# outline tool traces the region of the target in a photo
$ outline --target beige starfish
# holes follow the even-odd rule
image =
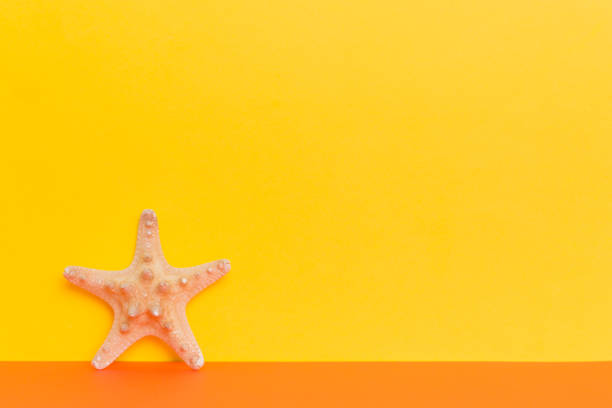
[[[193,369],[200,369],[204,363],[203,356],[187,320],[185,310],[188,301],[198,293],[230,271],[230,262],[224,259],[188,268],[176,268],[169,265],[164,257],[160,242],[157,218],[153,210],[144,210],[139,221],[136,249],[132,263],[126,269],[119,271],[107,271],[74,266],[67,267],[63,275],[71,282],[105,300],[114,309],[114,320],[110,333],[92,361],[92,365],[98,369],[103,369],[113,362],[125,349],[144,336],[151,335],[158,337],[170,345],[183,360]]]

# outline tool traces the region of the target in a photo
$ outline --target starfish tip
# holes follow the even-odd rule
[[[202,354],[200,354],[200,355],[192,359],[189,364],[191,368],[195,370],[199,370],[204,364],[204,359]]]
[[[64,269],[64,271],[63,275],[66,279],[70,280],[70,279],[74,274],[74,273],[71,267],[69,266]]]
[[[100,370],[104,369],[107,365],[104,365],[102,362],[95,358],[95,359],[91,361],[91,364],[95,369]]]
[[[150,209],[145,209],[144,211],[143,209],[141,216],[145,216],[149,215],[154,218],[156,217],[156,214],[154,210]]]

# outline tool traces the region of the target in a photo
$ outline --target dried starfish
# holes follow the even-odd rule
[[[153,210],[144,210],[140,217],[135,254],[132,263],[126,269],[119,271],[107,271],[74,266],[65,268],[64,275],[69,281],[103,299],[114,309],[114,320],[110,333],[92,361],[92,365],[98,369],[103,369],[113,362],[125,349],[144,336],[151,335],[158,337],[170,345],[183,360],[193,369],[200,369],[204,363],[202,353],[188,323],[185,311],[188,301],[198,293],[230,271],[230,262],[224,259],[188,268],[176,268],[169,265],[164,257],[160,242],[157,218]]]

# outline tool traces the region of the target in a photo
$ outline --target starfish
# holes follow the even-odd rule
[[[103,369],[113,362],[122,352],[142,337],[150,335],[158,337],[171,346],[187,365],[196,370],[203,366],[204,358],[187,320],[185,309],[190,299],[230,271],[230,262],[224,259],[188,268],[176,268],[169,265],[165,259],[160,243],[157,217],[153,210],[144,210],[140,216],[135,254],[131,264],[125,270],[115,271],[107,271],[75,266],[70,266],[65,269],[64,276],[72,283],[101,298],[109,304],[114,312],[114,320],[109,334],[91,362],[96,369]]]

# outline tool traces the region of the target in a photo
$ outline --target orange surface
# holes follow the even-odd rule
[[[0,362],[0,406],[7,407],[113,407],[118,406],[181,407],[187,406],[262,407],[390,406],[447,407],[605,407],[612,407],[612,363],[333,363],[208,363],[197,373],[181,363],[116,363],[103,371],[97,371],[87,363],[29,363]]]

